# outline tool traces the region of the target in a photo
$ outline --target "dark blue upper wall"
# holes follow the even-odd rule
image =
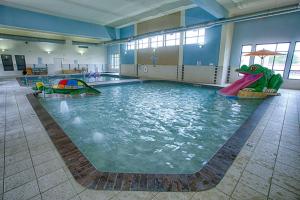
[[[10,7],[6,6],[0,5],[0,25],[12,27],[17,28],[22,28],[39,31],[49,32],[63,34],[78,36],[86,37],[112,39],[116,39],[116,33],[114,28],[99,25],[65,18],[34,12],[29,11]]]
[[[211,28],[207,28],[205,34],[205,44],[201,47],[198,45],[184,45],[183,50],[183,64],[188,65],[197,65],[197,63],[201,65],[211,65],[209,64],[217,65],[219,57],[219,51],[221,39],[221,33],[222,27],[220,26]],[[215,20],[216,18],[204,10],[200,8],[192,8],[185,11],[185,22],[186,26],[187,26],[208,21]]]
[[[126,45],[124,44],[123,43],[120,47],[120,51],[121,57],[120,55],[121,60],[121,64],[134,64],[134,50],[126,51]],[[120,39],[127,38],[133,36],[134,36],[134,25],[132,25],[122,28],[119,30],[120,34]]]
[[[255,20],[237,23],[235,25],[235,31],[234,31],[232,48],[230,65],[234,67],[239,67],[240,63],[240,59],[241,49],[242,45],[249,44],[254,46],[257,44],[261,44],[283,42],[291,42],[289,53],[287,61],[287,67],[291,65],[292,55],[296,41],[300,41],[300,25],[299,21],[300,17],[300,12],[295,13]]]

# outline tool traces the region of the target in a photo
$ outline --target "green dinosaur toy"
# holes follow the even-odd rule
[[[260,74],[263,76],[260,78],[255,82],[250,85],[246,88],[243,90],[246,90],[256,92],[275,92],[279,89],[283,82],[283,80],[280,74],[276,74],[271,70],[267,68],[257,64],[256,64],[249,66],[245,65],[241,66],[241,68],[236,70],[237,72],[245,74],[251,74],[256,75]]]

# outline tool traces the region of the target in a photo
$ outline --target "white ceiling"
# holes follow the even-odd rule
[[[116,27],[131,23],[136,22],[163,14],[181,10],[187,7],[191,7],[195,6],[192,0],[0,0],[0,4],[6,5],[19,8],[48,14],[58,16],[104,25],[110,25]],[[250,13],[258,11],[290,5],[300,3],[300,0],[216,0],[228,10],[232,16]]]
[[[191,0],[0,0],[0,4],[2,4],[14,7],[48,14],[58,16],[94,23],[105,25],[122,25],[116,22],[133,17],[151,11],[159,11],[166,12],[170,10],[175,9],[181,6],[185,6],[193,4]],[[143,17],[150,17],[148,16],[140,16]],[[151,12],[148,14],[153,15]]]
[[[0,4],[2,4],[14,7],[57,16],[103,25],[108,25],[118,27],[126,25],[131,23],[138,22],[177,11],[196,6],[193,2],[193,0],[0,0]],[[229,11],[231,16],[240,15],[275,8],[296,4],[300,4],[300,0],[216,0]],[[12,31],[14,35],[24,35],[24,33],[15,33]],[[86,38],[78,39],[77,37],[77,41],[86,41]],[[44,37],[48,38],[48,36],[40,35]],[[2,32],[6,34],[8,32]]]
[[[300,3],[300,0],[216,0],[225,7],[230,13],[233,16],[251,13],[270,9],[282,7]]]

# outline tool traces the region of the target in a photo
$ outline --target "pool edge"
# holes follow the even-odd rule
[[[184,192],[191,192],[208,190],[214,187],[220,182],[253,131],[263,115],[275,97],[264,100],[242,125],[232,136],[199,171],[193,174],[149,174],[127,173],[116,173],[102,172],[98,171],[80,151],[63,130],[40,103],[37,98],[28,93],[27,98],[32,106],[51,139],[76,181],[86,188],[100,190],[145,191],[161,191]]]

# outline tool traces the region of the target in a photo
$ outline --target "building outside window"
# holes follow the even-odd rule
[[[277,73],[281,74],[283,76],[284,71],[286,63],[287,57],[288,52],[290,43],[277,43],[273,44],[266,44],[256,45],[256,51],[264,49],[266,50],[275,51],[284,55],[269,56],[265,57],[263,61],[263,63],[261,63],[261,58],[260,58],[256,56],[255,59],[255,64],[262,64],[263,66],[268,68],[271,69]]]
[[[195,44],[204,45],[205,39],[205,29],[195,29],[187,31],[185,33],[185,44]]]
[[[154,48],[163,47],[164,37],[163,35],[156,35],[158,36],[154,36],[150,38],[150,42],[151,48]]]
[[[149,38],[146,38],[138,40],[138,49],[142,49],[149,48]]]
[[[180,45],[180,33],[179,32],[177,33],[166,34],[165,36],[165,46],[173,46]]]
[[[120,56],[117,52],[116,54],[112,54],[111,57],[111,68],[113,71],[117,71],[119,69],[120,63]]]
[[[293,56],[292,63],[289,73],[289,79],[300,79],[300,42],[297,42],[295,48],[295,50]]]

